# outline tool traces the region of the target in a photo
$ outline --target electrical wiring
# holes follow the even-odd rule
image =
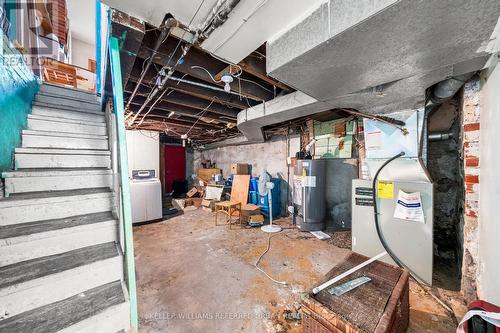
[[[216,80],[210,72],[205,68],[201,66],[195,65],[191,66],[192,69],[200,69],[204,71],[209,75],[213,82],[219,83],[223,81],[221,79],[217,80]]]
[[[194,127],[199,121],[202,117],[203,115],[207,110],[214,102],[213,98],[212,101],[201,111],[201,115],[199,117],[187,132],[185,135],[188,135]]]
[[[141,119],[141,121],[134,127],[136,128],[142,124],[147,116],[153,109],[156,105],[163,97],[168,90],[169,92],[167,95],[167,96],[171,94],[173,91],[174,90],[169,90],[167,87],[162,93],[150,107],[148,111],[144,115]]]
[[[272,281],[278,284],[280,284],[286,286],[287,286],[287,282],[283,281],[279,281],[273,278],[262,269],[258,266],[259,263],[266,253],[270,250],[271,244],[271,238],[275,236],[280,233],[276,233],[274,234],[269,234],[268,241],[267,249],[260,255],[258,259],[254,265],[255,268],[261,272]]]
[[[184,31],[175,48],[174,49],[174,50],[170,56],[168,61],[165,67],[168,67],[173,57],[177,51],[186,33],[186,31]],[[194,14],[188,24],[188,27],[190,27],[195,18],[205,1],[206,0],[201,0],[201,1],[196,10]]]
[[[244,81],[251,83],[252,83],[271,93],[273,93],[273,91],[258,83],[252,80],[241,78],[238,79]]]

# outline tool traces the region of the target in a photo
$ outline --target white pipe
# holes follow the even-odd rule
[[[362,268],[379,259],[388,254],[385,251],[368,260],[360,264],[341,274],[337,276],[317,287],[313,289],[313,294],[317,294],[318,293],[324,289],[330,286],[344,278],[348,276]]]

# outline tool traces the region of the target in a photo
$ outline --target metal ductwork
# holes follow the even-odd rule
[[[332,107],[325,103],[319,101],[299,91],[297,91],[287,95],[281,96],[249,108],[239,112],[237,122],[239,131],[247,138],[247,143],[254,142],[264,142],[265,138],[262,128],[266,126],[286,121],[316,113],[330,110]]]
[[[472,77],[474,73],[470,73],[458,76],[442,81],[434,86],[431,92],[429,99],[431,105],[438,105],[443,103],[450,98],[454,96],[463,85]]]
[[[224,24],[227,20],[232,10],[237,6],[240,1],[241,0],[227,0],[229,1],[225,1],[223,7],[215,14],[217,14],[213,19],[210,25],[203,32],[203,36],[206,38],[216,29]]]
[[[466,0],[421,1],[405,0],[360,1],[340,0],[331,0],[325,2],[295,26],[267,43],[267,70],[269,75],[299,90],[321,105],[328,105],[329,109],[340,108],[351,108],[367,114],[384,114],[408,110],[423,109],[426,105],[426,90],[439,83],[432,97],[433,104],[443,101],[466,81],[468,74],[482,69],[491,55],[494,31],[500,15],[500,0],[487,0],[473,3]],[[245,134],[249,127],[252,131],[248,139],[254,139],[258,124],[272,125],[267,114],[259,116],[263,112],[246,109],[238,118],[238,127]],[[282,113],[274,113],[277,123],[288,117],[286,109]],[[309,107],[301,116],[323,111]],[[251,113],[258,116],[248,118]]]

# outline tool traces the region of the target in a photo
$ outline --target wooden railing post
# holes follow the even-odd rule
[[[131,325],[135,333],[138,332],[138,320],[134,255],[131,207],[130,192],[128,174],[128,163],[126,139],[124,111],[123,88],[120,60],[120,53],[118,39],[111,36],[109,39],[109,47],[113,93],[113,102],[115,114],[118,146],[119,168],[121,187],[121,202],[123,213],[123,217],[125,245],[125,253],[126,273],[128,290],[130,297],[130,303]]]

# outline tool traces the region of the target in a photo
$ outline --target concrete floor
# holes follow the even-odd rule
[[[274,278],[288,282],[288,287],[273,282],[254,267],[254,263],[267,248],[268,236],[258,229],[242,229],[237,226],[230,230],[228,226],[214,226],[213,213],[198,209],[159,223],[140,226],[134,228],[140,331],[145,332],[289,332],[302,332],[301,323],[296,318],[301,293],[310,289],[319,279],[348,254],[349,250],[339,248],[330,241],[320,241],[308,233],[302,233],[294,229],[287,229],[271,238],[271,248],[261,261],[261,267]],[[416,285],[412,285],[410,298],[411,306],[411,322],[409,332],[454,332],[453,319]],[[448,300],[462,312],[463,304],[453,292],[445,292]],[[287,225],[289,220],[281,220],[281,225]]]

